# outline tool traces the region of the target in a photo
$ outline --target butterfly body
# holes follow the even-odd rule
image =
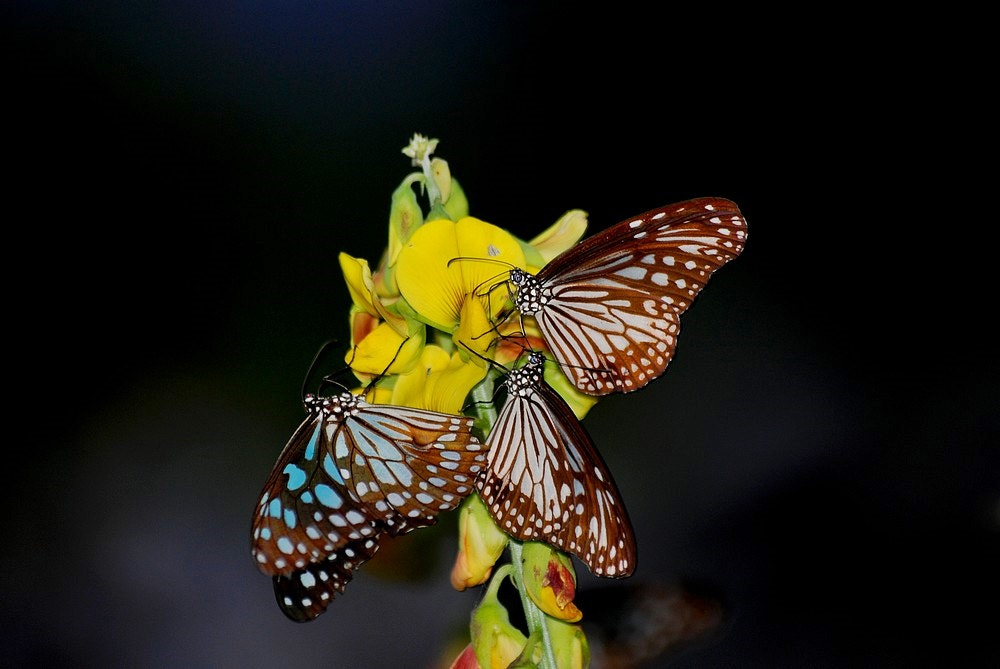
[[[746,223],[735,203],[721,198],[700,198],[663,207],[622,222],[581,242],[553,259],[534,276],[518,268],[510,272],[514,305],[522,316],[533,316],[550,351],[579,390],[592,395],[636,391],[664,372],[676,349],[680,315],[687,310],[713,273],[741,253],[746,242]]]
[[[471,418],[389,405],[369,404],[359,397],[347,392],[327,397],[305,396],[306,417],[281,453],[263,489],[253,521],[251,551],[260,571],[273,577],[276,596],[283,611],[293,620],[311,620],[324,611],[335,594],[342,591],[356,569],[376,553],[381,537],[398,535],[435,523],[437,514],[455,507],[473,488],[475,479],[487,460],[482,446],[471,432]]]
[[[542,375],[545,358],[540,352],[531,352],[527,365],[509,372],[506,381],[507,397],[487,440],[487,466],[476,481],[478,492],[501,529],[521,541],[544,541],[581,559],[598,576],[625,577],[634,571],[636,549],[634,533],[616,484],[591,439],[563,399],[545,381]]]

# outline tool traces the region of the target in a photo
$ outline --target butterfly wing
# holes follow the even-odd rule
[[[637,560],[634,532],[615,482],[588,434],[562,398],[543,380],[537,377],[525,394],[511,391],[487,440],[489,465],[476,482],[479,493],[501,529],[518,539],[544,541],[578,557],[598,576],[625,577],[633,572]],[[518,381],[508,376],[508,388]],[[526,368],[510,373],[516,375]]]
[[[545,266],[536,276],[544,296],[544,306],[533,314],[552,354],[578,389],[592,395],[634,391],[663,373],[675,351],[682,313],[687,310],[713,273],[742,252],[746,238],[746,222],[735,203],[721,198],[699,198],[657,209],[621,223],[574,246]]]
[[[332,552],[325,561],[309,564],[288,574],[273,576],[273,589],[280,609],[291,619],[297,622],[308,622],[322,614],[336,595],[343,593],[346,585],[353,577],[353,572],[378,551],[380,534],[348,542]]]
[[[362,539],[374,536],[386,528],[379,517],[353,496],[346,487],[332,457],[332,440],[343,430],[343,424],[331,417],[322,407],[320,397],[308,401],[309,415],[296,431],[280,455],[263,489],[252,525],[252,553],[260,570],[270,576],[287,575],[310,564],[324,562],[337,550]]]
[[[308,415],[282,451],[263,489],[252,526],[251,551],[261,572],[273,577],[274,591],[281,610],[291,619],[302,622],[314,619],[324,611],[337,592],[342,593],[354,570],[372,556],[378,548],[378,536],[388,530],[385,524],[347,490],[331,457],[331,439],[344,427],[326,412],[321,398],[307,398]]]
[[[323,613],[337,592],[342,592],[357,568],[377,552],[381,536],[401,534],[435,522],[437,513],[454,507],[473,489],[473,479],[485,464],[486,452],[471,432],[473,421],[469,418],[387,405],[370,405],[348,394],[332,398],[306,397],[308,415],[283,450],[263,490],[252,526],[252,552],[261,571],[273,577],[275,594],[282,611],[295,621],[308,621]]]
[[[473,420],[467,417],[396,406],[367,404],[357,414],[345,420],[350,429],[338,432],[334,441],[335,456],[339,471],[354,495],[397,535],[434,523],[439,513],[453,508],[473,490],[476,475],[486,466],[486,451],[472,433]]]

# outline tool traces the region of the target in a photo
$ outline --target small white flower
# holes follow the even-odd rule
[[[436,149],[439,140],[435,139],[430,139],[418,133],[415,133],[408,146],[401,150],[403,153],[412,159],[412,166],[421,166],[425,160],[428,160],[430,156]]]

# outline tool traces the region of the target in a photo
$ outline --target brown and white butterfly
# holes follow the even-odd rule
[[[509,273],[514,305],[522,316],[532,316],[555,359],[579,391],[594,395],[634,391],[662,374],[675,353],[681,314],[686,311],[714,272],[742,253],[747,237],[747,224],[736,204],[726,198],[706,197],[673,204],[636,216],[588,238],[557,256],[535,275],[516,268]]]
[[[487,465],[476,480],[477,490],[499,527],[508,534],[521,541],[543,541],[577,557],[596,575],[617,578],[630,576],[636,565],[636,544],[633,530],[620,494],[609,470],[586,431],[565,401],[543,378],[544,354],[532,350],[525,365],[509,372],[505,381],[507,397],[487,438]]]

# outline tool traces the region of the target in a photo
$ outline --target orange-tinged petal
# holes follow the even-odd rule
[[[356,308],[369,314],[379,317],[388,323],[400,335],[405,336],[411,328],[407,323],[405,318],[389,310],[378,295],[376,287],[367,260],[355,258],[342,252],[339,256],[339,262],[350,294]]]
[[[360,343],[383,322],[376,316],[354,306],[351,310],[350,322],[351,340],[352,345]]]
[[[451,581],[454,588],[461,591],[485,582],[490,576],[493,567],[507,545],[508,537],[496,525],[486,507],[477,494],[472,494],[464,500],[460,509],[459,524],[459,551],[451,573]]]

